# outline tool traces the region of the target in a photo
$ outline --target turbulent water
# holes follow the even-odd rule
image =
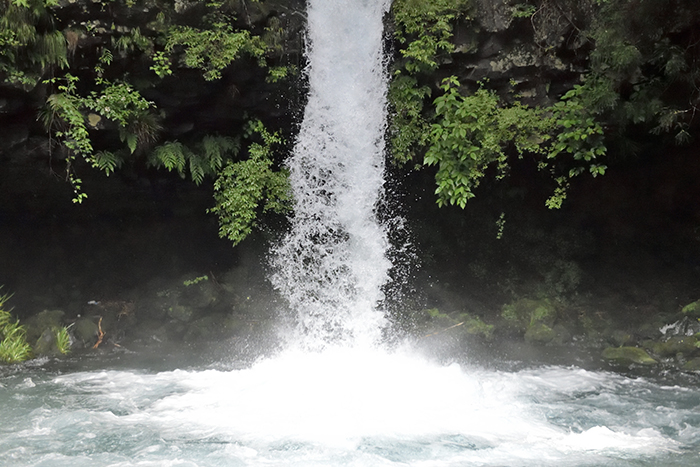
[[[510,372],[436,365],[414,355],[335,348],[321,353],[291,351],[241,370],[199,369],[153,372],[118,369],[62,373],[59,368],[30,367],[1,379],[0,466],[103,467],[359,466],[506,466],[510,467],[575,466],[643,467],[697,466],[700,459],[700,389],[696,382],[683,386],[670,382],[567,367],[543,367]]]
[[[287,299],[298,323],[298,338],[306,348],[321,348],[331,342],[342,342],[366,345],[377,341],[383,324],[383,314],[376,308],[382,298],[381,287],[386,281],[390,263],[386,258],[387,242],[385,230],[376,218],[375,209],[382,195],[384,164],[384,134],[386,126],[386,74],[382,50],[383,36],[383,15],[389,7],[389,0],[311,0],[308,6],[308,37],[307,42],[309,97],[294,152],[289,164],[295,205],[291,231],[275,252],[275,273],[271,280]]]

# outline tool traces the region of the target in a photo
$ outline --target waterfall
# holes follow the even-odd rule
[[[383,53],[383,16],[388,10],[391,0],[308,0],[307,46],[309,94],[299,134],[288,165],[295,203],[290,232],[273,251],[273,284],[287,300],[297,319],[297,334],[306,347],[321,348],[330,343],[369,345],[378,342],[385,317],[378,307],[383,298],[381,287],[387,280],[390,263],[386,256],[388,241],[385,229],[374,213],[383,193],[384,158],[384,134],[386,127],[386,68]]]

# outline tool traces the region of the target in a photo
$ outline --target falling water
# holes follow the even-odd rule
[[[386,117],[386,70],[382,51],[383,33],[382,19],[390,4],[390,0],[310,0],[308,7],[308,32],[307,43],[309,95],[300,131],[289,166],[295,203],[291,231],[275,252],[276,273],[272,277],[273,282],[286,298],[298,318],[298,332],[307,347],[320,348],[331,342],[337,343],[370,344],[377,341],[383,324],[383,314],[376,309],[382,298],[381,286],[386,282],[390,264],[386,257],[387,236],[374,211],[382,195],[384,163],[384,137]]]

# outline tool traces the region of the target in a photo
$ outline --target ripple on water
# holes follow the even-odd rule
[[[575,368],[545,367],[513,372],[465,369],[457,365],[441,366],[407,353],[372,350],[331,349],[323,353],[289,351],[241,370],[168,371],[156,373],[114,370],[53,375],[46,371],[30,375],[35,386],[28,387],[22,378],[7,381],[0,391],[3,425],[0,440],[0,466],[141,466],[145,465],[248,466],[266,465],[453,466],[696,466],[700,447],[700,418],[697,411],[700,393],[696,387],[659,385],[650,380]]]

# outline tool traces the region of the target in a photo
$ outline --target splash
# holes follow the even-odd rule
[[[308,6],[307,42],[309,97],[294,152],[288,164],[295,204],[290,233],[273,252],[275,271],[270,280],[287,300],[298,321],[297,336],[307,348],[322,348],[332,343],[367,346],[377,342],[385,322],[384,315],[377,307],[383,298],[382,285],[387,281],[390,262],[386,256],[388,242],[385,227],[378,221],[375,210],[383,194],[384,155],[384,134],[386,126],[386,69],[383,54],[383,16],[391,5],[389,0],[310,0]]]

